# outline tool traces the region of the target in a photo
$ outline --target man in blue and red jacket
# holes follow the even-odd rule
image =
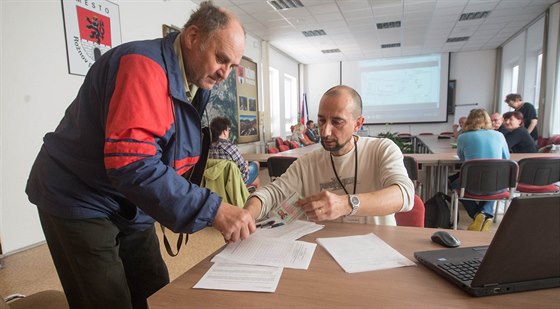
[[[229,75],[230,71],[240,63],[245,48],[245,32],[237,18],[230,12],[214,6],[211,2],[203,2],[190,18],[180,33],[173,33],[162,39],[126,43],[114,48],[99,58],[89,71],[76,97],[55,131],[45,135],[43,145],[32,168],[26,190],[30,201],[37,205],[47,242],[70,306],[74,308],[146,308],[146,298],[169,282],[168,272],[160,252],[158,240],[154,230],[154,219],[176,232],[193,233],[210,225],[223,233],[225,241],[232,242],[246,238],[255,231],[254,221],[247,211],[222,202],[217,195],[190,182],[181,176],[195,165],[201,154],[201,116],[210,97],[210,89]]]

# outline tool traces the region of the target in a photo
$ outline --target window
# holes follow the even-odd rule
[[[284,129],[286,134],[291,135],[290,127],[298,122],[298,115],[299,107],[298,109],[297,90],[297,79],[289,74],[284,74],[284,97],[285,101],[284,108],[284,118],[285,122]]]
[[[519,65],[515,65],[512,69],[511,86],[510,84],[511,93],[518,93],[517,89],[518,89],[519,70]]]
[[[270,103],[271,135],[274,136],[284,136],[281,131],[281,118],[274,115],[280,115],[280,90],[279,71],[276,69],[271,67],[269,68],[270,88]]]
[[[542,52],[538,54],[537,59],[536,73],[535,80],[534,106],[537,111],[538,111],[539,102],[540,98],[541,75],[542,61],[542,56],[543,56]]]

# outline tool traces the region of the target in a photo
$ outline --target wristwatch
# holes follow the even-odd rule
[[[350,194],[349,196],[348,194],[349,199],[348,200],[352,210],[347,216],[352,216],[356,214],[357,213],[360,206],[360,202],[359,198],[355,195]]]

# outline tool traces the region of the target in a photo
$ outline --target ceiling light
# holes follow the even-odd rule
[[[338,49],[332,49],[322,50],[320,51],[324,54],[335,53],[339,53],[341,52],[340,49],[336,48]]]
[[[446,42],[449,43],[459,42],[466,41],[470,38],[467,36],[463,37],[456,37],[448,38]]]
[[[389,44],[383,44],[382,43],[381,48],[392,48],[401,47],[401,43],[391,43]]]
[[[490,11],[478,11],[480,12],[475,12],[465,13],[461,14],[459,21],[473,20],[478,19],[485,18],[489,15]]]
[[[303,7],[303,5],[300,0],[271,0],[266,2],[276,10],[285,10],[290,9]]]
[[[376,23],[377,29],[385,29],[396,28],[400,28],[401,26],[401,21],[391,21],[393,22]]]
[[[320,30],[316,30],[302,31],[302,32],[305,37],[309,37],[322,36],[326,35],[326,32],[322,29],[318,29]]]

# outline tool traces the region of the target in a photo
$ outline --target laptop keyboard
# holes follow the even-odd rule
[[[471,260],[458,263],[446,263],[438,264],[438,266],[454,276],[458,278],[463,281],[469,281],[473,279],[477,271],[481,261],[480,259],[475,259]]]

